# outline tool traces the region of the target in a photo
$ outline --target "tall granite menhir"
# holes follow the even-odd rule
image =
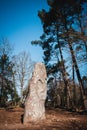
[[[33,72],[32,77],[29,84],[29,93],[26,99],[25,104],[25,109],[23,123],[25,124],[31,122],[35,122],[40,121],[44,119],[45,119],[45,102],[47,90],[46,83],[46,78],[47,78],[45,66],[43,63],[36,63],[34,67],[34,71]]]

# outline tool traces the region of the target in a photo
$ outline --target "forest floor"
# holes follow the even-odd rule
[[[3,109],[0,109],[0,130],[87,130],[87,114],[79,113],[79,114],[75,112],[71,112],[56,108],[57,109],[47,109],[46,112],[46,119],[42,122],[34,123],[30,123],[26,125],[23,125],[22,122],[22,116],[24,112],[24,109],[22,108],[17,108],[19,107],[12,109],[11,108],[7,110]]]

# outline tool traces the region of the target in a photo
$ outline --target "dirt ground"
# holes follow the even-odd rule
[[[23,125],[22,122],[22,116],[24,112],[24,109],[22,108],[16,108],[12,109],[4,110],[6,109],[0,109],[0,130],[87,130],[87,114],[81,114],[80,112],[80,114],[73,112],[69,112],[64,110],[58,109],[58,108],[54,110],[55,109],[47,109],[46,112],[46,119],[44,121],[35,123],[30,123],[26,125]]]

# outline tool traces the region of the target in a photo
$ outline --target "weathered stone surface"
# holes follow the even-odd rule
[[[30,91],[27,98],[25,102],[25,106],[24,119],[23,121],[24,123],[25,124],[29,122],[35,122],[40,120],[45,119],[45,107],[44,103],[45,105],[46,93],[47,93],[46,80],[47,76],[46,75],[46,70],[44,64],[40,63],[36,63],[34,69],[31,80],[30,79],[29,87]]]

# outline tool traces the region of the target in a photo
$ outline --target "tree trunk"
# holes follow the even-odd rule
[[[84,88],[81,77],[78,65],[74,54],[74,51],[72,47],[72,44],[69,40],[68,42],[69,48],[70,50],[73,63],[74,66],[76,71],[77,76],[81,89],[81,93],[83,104],[85,108],[86,109],[87,109],[86,107],[86,103],[85,105],[86,101],[85,92]],[[85,101],[85,102],[84,102],[84,101]]]
[[[75,76],[74,72],[75,74],[74,69],[74,65],[72,65],[72,69],[73,77],[72,75],[73,79],[73,108],[76,108],[76,89],[75,80]]]
[[[65,101],[64,101],[66,106],[68,106],[67,97],[68,99],[67,95],[68,96],[67,92],[68,94],[68,84],[69,86],[67,77],[66,72],[66,71],[64,63],[63,55],[61,49],[60,43],[58,39],[58,28],[57,30],[57,39],[59,50],[62,63],[62,67],[61,72],[62,72],[63,80],[65,85],[64,92]]]

